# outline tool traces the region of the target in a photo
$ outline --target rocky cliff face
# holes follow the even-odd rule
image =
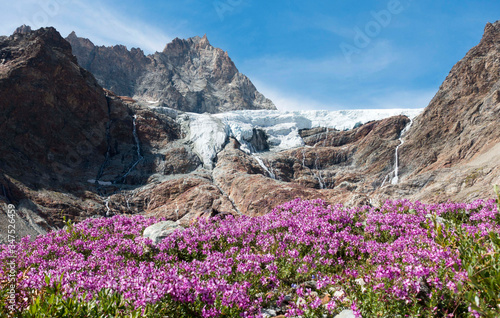
[[[126,98],[100,87],[96,79],[77,64],[69,45],[54,29],[22,30],[9,37],[0,38],[0,204],[0,234],[5,233],[7,204],[14,204],[18,211],[18,234],[38,234],[62,225],[63,215],[76,221],[95,215],[109,215],[119,213],[143,213],[188,223],[195,217],[224,213],[254,215],[266,213],[279,203],[296,198],[320,198],[332,204],[378,204],[386,199],[406,198],[434,202],[450,200],[465,201],[493,196],[492,183],[500,184],[500,138],[497,131],[500,114],[500,22],[487,25],[483,40],[454,67],[429,106],[412,122],[407,116],[395,116],[358,125],[353,118],[351,127],[326,128],[327,114],[319,113],[309,119],[299,113],[261,116],[266,111],[238,112],[212,115],[188,113],[146,102],[154,96],[165,96],[152,79],[151,86],[145,85],[147,76],[166,76],[166,83],[181,96],[189,96],[195,87],[218,85],[230,93],[232,88],[226,86],[239,76],[232,62],[203,38],[176,40],[159,53],[141,60],[135,57],[141,52],[122,49],[96,48],[89,42],[78,40],[82,47],[73,46],[73,52],[101,50],[121,56],[123,63],[137,63],[112,84],[124,88],[131,78],[139,78],[133,89],[143,84],[145,100]],[[135,70],[162,64],[163,71],[136,77]],[[81,53],[81,62],[90,65],[105,55],[101,52],[93,57]],[[195,72],[183,74],[187,88],[183,90],[177,74],[188,70]],[[208,66],[213,57],[221,55],[220,64]],[[272,118],[274,125],[266,126]],[[117,70],[110,66],[110,74]]]
[[[182,40],[177,38],[167,45],[163,51],[147,56],[139,49],[127,50],[125,46],[101,47],[95,46],[90,40],[77,37],[73,31],[66,39],[72,44],[73,52],[81,66],[93,73],[100,84],[104,87],[120,95],[130,96],[137,100],[156,105],[162,105],[179,110],[200,113],[216,113],[241,109],[275,109],[273,103],[258,92],[250,80],[239,72],[227,53],[211,45],[206,37],[194,37],[186,40]]]
[[[67,207],[63,203],[73,200],[63,196],[61,189],[74,189],[74,184],[95,176],[98,168],[104,160],[107,147],[106,132],[109,115],[108,104],[104,93],[91,74],[78,66],[76,59],[71,52],[71,47],[52,27],[32,32],[26,28],[20,28],[11,36],[0,41],[0,133],[2,140],[0,147],[0,180],[3,196],[0,203],[15,202],[21,218],[17,224],[21,229],[24,223],[28,233],[38,233],[54,226],[49,215],[37,208],[36,199],[47,201],[47,209],[59,207],[59,212]]]
[[[43,186],[48,184],[55,186],[65,182],[59,179],[60,172],[69,167],[77,173],[74,178],[84,178],[91,175],[85,168],[99,163],[104,157],[100,158],[106,151],[106,124],[109,119],[108,106],[104,93],[91,74],[78,66],[77,62],[71,51],[71,47],[52,27],[32,32],[20,29],[13,35],[0,43],[0,104],[1,108],[0,119],[0,135],[2,136],[0,166],[4,172],[19,172],[24,180],[35,185],[39,183]],[[76,149],[96,155],[92,158],[81,159],[78,153],[72,154]]]
[[[500,22],[486,24],[484,35],[479,44],[470,50],[465,57],[454,66],[427,108],[417,119],[407,135],[405,144],[400,149],[400,161],[404,177],[398,191],[403,195],[428,201],[459,200],[467,201],[493,194],[492,184],[500,184],[500,136],[499,132],[500,112]],[[392,189],[389,195],[394,195]]]
[[[436,95],[420,117],[416,121],[407,144],[404,146],[412,156],[413,166],[413,173],[445,167],[451,167],[460,162],[470,159],[490,146],[499,140],[498,127],[500,95],[500,22],[486,26],[484,35],[480,43],[468,52],[466,56],[454,66]],[[426,151],[431,147],[433,151]]]

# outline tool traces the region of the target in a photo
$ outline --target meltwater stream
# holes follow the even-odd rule
[[[396,148],[395,153],[395,161],[394,176],[392,180],[391,179],[391,184],[396,185],[399,181],[399,159],[398,152],[400,147],[404,144],[404,140],[403,138],[407,131],[411,128],[413,121],[410,117],[410,121],[401,132],[400,135],[399,139],[400,143]],[[384,182],[385,184],[385,179]]]
[[[137,155],[138,159],[131,165],[125,174],[116,180],[124,182],[125,179],[144,158],[141,153],[140,141],[137,132],[137,115],[133,115],[133,129],[132,133],[135,141]],[[108,150],[106,154],[106,159],[101,167],[96,179],[89,179],[88,182],[96,185],[99,191],[102,186],[111,186],[117,183],[116,181],[103,181],[99,180],[103,174],[105,166],[108,164],[109,158],[109,145]],[[106,211],[105,215],[108,217],[112,215],[110,205],[110,201],[111,197],[110,194],[105,195],[104,193],[100,192],[101,197],[102,197],[105,204]],[[114,194],[122,192],[122,187],[121,187],[112,194]],[[127,207],[130,208],[129,203],[129,197],[127,200]],[[107,132],[109,134],[109,128]],[[108,134],[108,139],[110,138]]]
[[[263,169],[267,172],[272,179],[276,179],[276,177],[274,173],[267,167],[263,161],[258,155],[254,154],[252,154],[252,155]]]
[[[133,170],[144,158],[141,154],[140,141],[137,134],[137,127],[136,125],[137,115],[133,115],[133,136],[136,144],[137,152],[138,159],[137,160],[128,170],[122,177],[122,180],[126,180],[125,179]]]

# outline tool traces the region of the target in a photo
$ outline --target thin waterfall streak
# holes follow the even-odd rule
[[[139,163],[139,162],[143,160],[144,158],[141,154],[140,141],[138,137],[137,131],[137,127],[136,123],[137,115],[134,115],[133,120],[133,134],[137,149],[137,153],[138,159],[128,170],[123,176],[122,179],[123,180],[128,176]]]
[[[394,177],[391,181],[391,184],[396,185],[399,181],[399,148],[404,144],[404,140],[403,138],[406,133],[411,127],[413,122],[411,118],[410,117],[410,121],[401,132],[400,135],[399,139],[400,143],[396,148],[395,153],[395,160]]]
[[[258,156],[254,154],[252,154],[252,155],[263,169],[267,172],[272,179],[276,179],[276,177],[274,173],[267,167],[262,159]]]

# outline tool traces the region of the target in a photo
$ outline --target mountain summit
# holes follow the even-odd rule
[[[200,113],[217,113],[233,110],[276,109],[273,103],[262,95],[245,75],[240,73],[226,52],[211,45],[206,36],[201,37],[197,36],[185,40],[177,38],[166,45],[163,51],[146,56],[142,50],[134,48],[128,50],[125,46],[119,45],[110,47],[96,46],[88,39],[80,38],[73,31],[66,39],[73,46],[73,53],[77,58],[80,65],[92,73],[101,85],[119,95],[129,96],[142,102],[154,105],[161,105],[184,111]]]

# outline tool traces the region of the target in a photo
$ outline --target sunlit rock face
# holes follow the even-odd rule
[[[211,45],[206,37],[193,37],[185,40],[176,38],[170,43],[166,45],[163,51],[146,56],[142,50],[134,48],[129,51],[126,47],[119,45],[110,47],[96,46],[88,39],[80,38],[73,32],[66,39],[72,44],[73,52],[81,66],[93,73],[100,85],[120,95],[129,96],[137,100],[154,105],[160,105],[184,111],[200,113],[218,113],[232,110],[255,109],[276,109],[273,103],[258,92],[249,79],[244,75],[240,73],[226,52]]]

